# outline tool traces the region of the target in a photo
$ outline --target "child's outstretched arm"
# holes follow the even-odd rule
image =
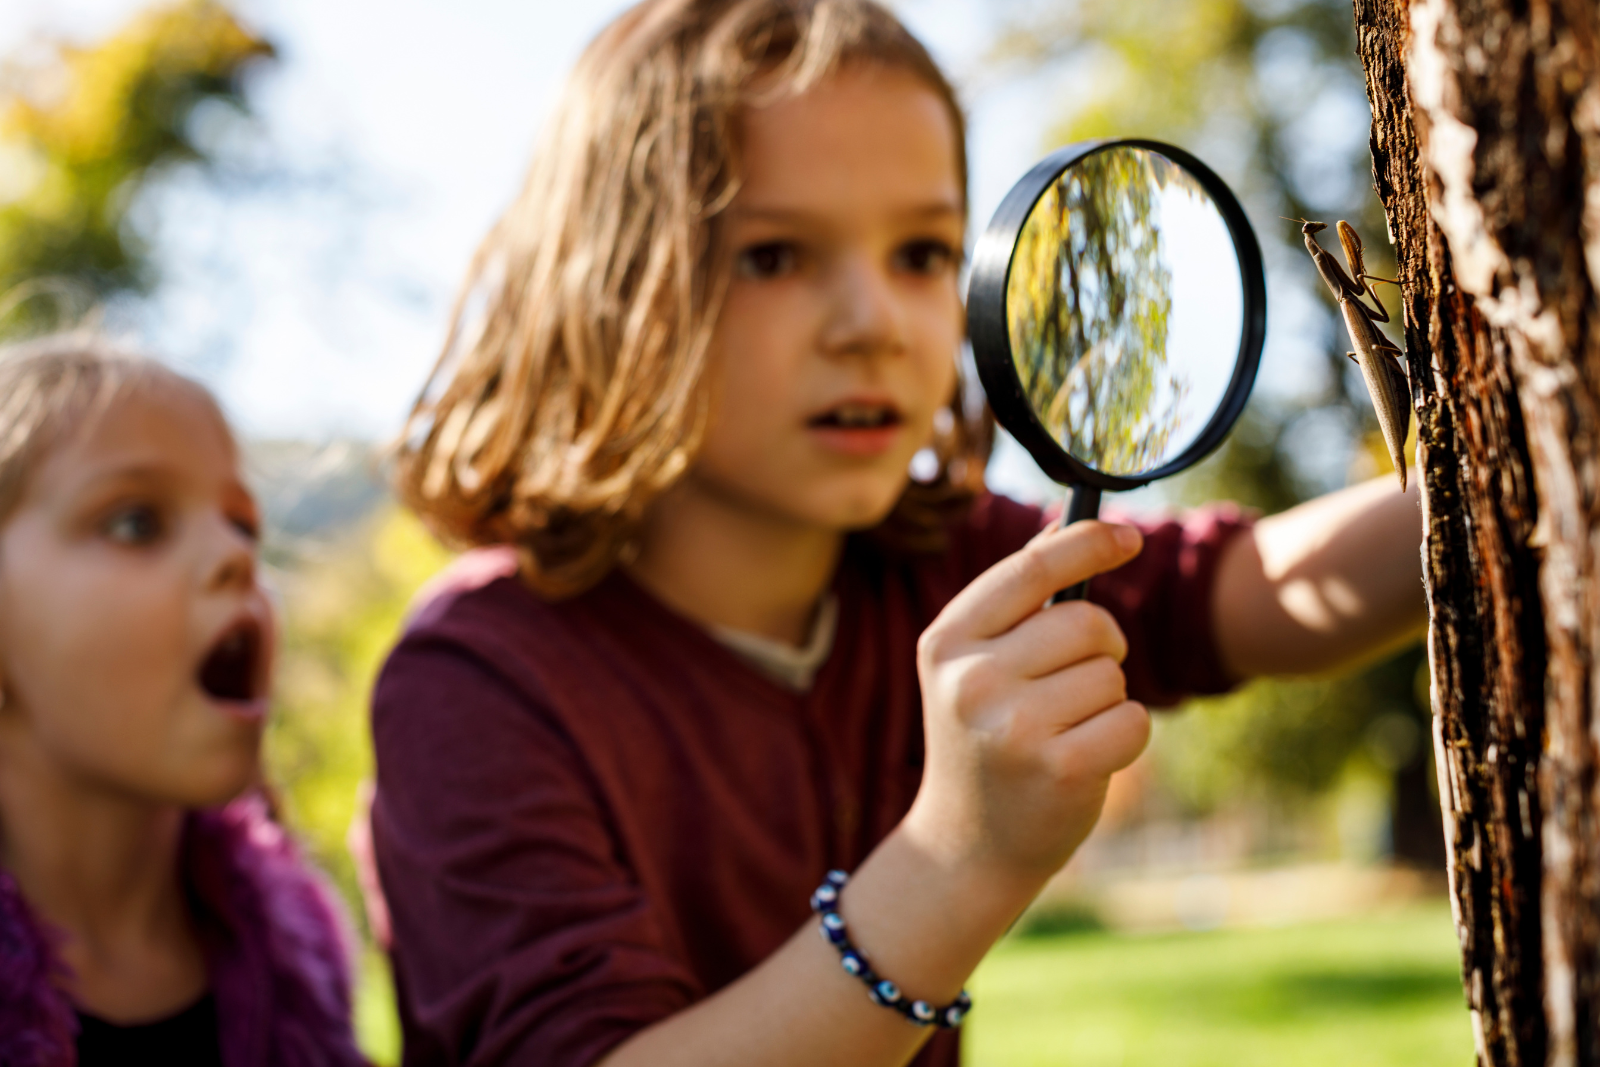
[[[1260,675],[1314,673],[1342,668],[1413,639],[1427,621],[1421,580],[1419,479],[1413,472],[1407,493],[1397,492],[1389,475],[1324,496],[1258,522],[1250,535],[1234,539],[1219,564],[1213,602],[1215,640],[1223,662],[1235,678]]]
[[[947,1004],[995,941],[1086,836],[1099,814],[1110,774],[1129,764],[1145,746],[1149,727],[1146,709],[1126,699],[1121,668],[1127,644],[1109,613],[1084,601],[1039,610],[1053,591],[1116,567],[1137,553],[1140,537],[1132,528],[1083,522],[1065,531],[1050,531],[982,575],[947,606],[922,638],[918,654],[929,750],[923,784],[909,815],[853,875],[839,906],[853,937],[878,973],[896,982],[907,997]],[[845,974],[834,949],[820,939],[813,921],[758,967],[711,997],[634,1035],[603,1061],[605,1067],[684,1065],[890,1065],[908,1062],[929,1032],[870,1002],[861,983]]]

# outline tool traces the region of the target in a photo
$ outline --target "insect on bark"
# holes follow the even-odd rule
[[[1327,228],[1325,223],[1302,220],[1301,230],[1307,248],[1321,277],[1337,301],[1354,350],[1346,353],[1361,369],[1388,450],[1404,490],[1408,476],[1404,450],[1411,412],[1409,376],[1398,360],[1405,355],[1386,338],[1375,323],[1389,321],[1389,315],[1366,282],[1370,280],[1399,285],[1396,281],[1365,273],[1362,241],[1355,229],[1342,219],[1336,225],[1350,275],[1318,244],[1315,234]],[[1375,309],[1362,301],[1363,296],[1371,296]]]

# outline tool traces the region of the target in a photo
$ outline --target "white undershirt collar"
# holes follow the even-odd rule
[[[830,591],[819,604],[809,637],[804,646],[798,647],[750,632],[713,625],[710,629],[712,636],[770,679],[795,692],[805,692],[809,690],[818,671],[830,654],[837,627],[838,597]]]

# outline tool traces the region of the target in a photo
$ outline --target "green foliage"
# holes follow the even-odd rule
[[[1107,926],[1100,914],[1088,903],[1077,900],[1066,900],[1030,907],[1017,922],[1009,936],[1016,938],[1058,938],[1069,935],[1105,932]]]
[[[1297,927],[1148,936],[1084,933],[1058,938],[1012,938],[1001,943],[981,965],[971,984],[976,1006],[965,1028],[965,1061],[975,1067],[1171,1067],[1340,1067],[1355,1063],[1377,1067],[1458,1067],[1472,1062],[1472,1029],[1459,984],[1459,952],[1448,910],[1438,905],[1386,915]]]
[[[11,63],[0,86],[0,260],[0,295],[39,278],[70,278],[98,299],[121,291],[144,292],[154,283],[148,248],[128,226],[128,212],[143,184],[175,164],[208,162],[207,148],[197,140],[191,119],[202,105],[213,104],[244,110],[244,76],[255,63],[273,55],[273,46],[240,23],[225,6],[208,0],[187,0],[147,9],[110,38],[90,48],[56,47],[45,62]]]
[[[1419,654],[1410,649],[1361,674],[1338,680],[1262,680],[1228,696],[1193,702],[1184,714],[1160,722],[1161,742],[1154,750],[1166,784],[1193,808],[1205,810],[1246,792],[1266,794],[1258,799],[1307,799],[1334,787],[1354,757],[1379,772],[1390,772],[1421,754],[1419,712],[1411,692]]]
[[[1334,97],[1361,99],[1362,85],[1349,6],[1341,0],[1054,0],[1004,34],[995,51],[1000,60],[1032,65],[1069,63],[1091,74],[1051,136],[1057,142],[1109,136],[1169,137],[1207,144],[1248,203],[1294,215],[1311,209],[1348,211],[1359,227],[1383,226],[1373,197],[1356,194],[1349,177],[1366,171],[1364,135],[1354,138],[1337,126]]]
[[[367,703],[378,671],[401,627],[406,608],[419,586],[445,563],[448,555],[409,513],[386,509],[351,531],[335,547],[281,575],[285,620],[276,683],[275,708],[266,743],[267,776],[278,792],[284,817],[353,902],[360,897],[344,840],[355,810],[358,786],[373,773]]]
[[[1174,481],[1173,490],[1175,498],[1190,505],[1226,498],[1265,514],[1276,513],[1308,498],[1310,488],[1287,461],[1288,439],[1293,424],[1284,412],[1255,399],[1246,407],[1222,449]]]
[[[330,547],[318,549],[279,574],[285,617],[275,690],[275,707],[266,742],[266,774],[276,791],[282,817],[321,868],[333,878],[365,927],[356,872],[344,840],[357,810],[360,787],[373,773],[368,712],[372,684],[401,627],[406,609],[419,587],[445,564],[449,556],[410,514],[391,507],[381,510],[347,532]],[[398,1060],[399,1039],[386,963],[371,945],[368,931],[356,1004],[358,1033],[365,1053],[379,1064]]]
[[[387,957],[370,943],[361,954],[354,1007],[356,1036],[361,1051],[375,1067],[392,1067],[400,1062],[402,1039],[393,983]]]

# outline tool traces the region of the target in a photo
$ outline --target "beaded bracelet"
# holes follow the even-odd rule
[[[810,903],[811,908],[820,918],[820,931],[823,938],[839,951],[842,968],[867,986],[869,998],[876,1004],[892,1009],[915,1025],[954,1028],[959,1026],[972,1006],[971,998],[964,989],[948,1006],[938,1008],[922,1000],[907,1001],[894,983],[877,975],[869,965],[866,956],[850,942],[845,922],[837,909],[840,891],[848,880],[848,874],[834,869],[813,894]]]

